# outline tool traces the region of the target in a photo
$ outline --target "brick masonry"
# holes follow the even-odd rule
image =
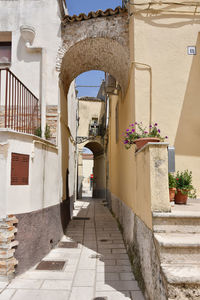
[[[50,128],[50,138],[48,138],[49,141],[55,144],[56,144],[57,131],[58,117],[58,109],[57,105],[47,105],[46,108],[46,123]]]
[[[18,221],[16,217],[11,215],[7,217],[0,219],[0,281],[7,281],[12,278],[15,272],[15,267],[18,263],[14,256],[15,251],[14,247],[18,245],[18,241],[15,240],[15,234],[17,230],[14,224],[18,223]]]

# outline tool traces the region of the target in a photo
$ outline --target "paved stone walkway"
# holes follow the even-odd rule
[[[25,273],[17,277],[8,285],[0,283],[1,292],[0,296],[0,300],[84,300],[126,300],[130,299],[135,300],[144,300],[137,283],[132,275],[131,268],[121,234],[114,219],[101,200],[93,200],[86,199],[76,202],[74,214],[79,219],[73,219],[69,224],[66,235],[62,238],[61,242],[75,242],[75,248],[55,248],[42,260],[51,261],[65,261],[65,265],[61,271],[52,271],[36,270],[36,266]],[[84,217],[90,218],[87,220],[80,219]]]

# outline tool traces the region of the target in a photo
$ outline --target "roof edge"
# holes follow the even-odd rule
[[[103,17],[111,16],[127,12],[127,9],[120,6],[119,6],[114,9],[109,8],[104,11],[100,10],[95,11],[97,12],[92,11],[88,13],[88,15],[84,14],[86,13],[80,13],[77,17],[77,15],[70,16],[68,15],[64,16],[63,21],[64,24],[69,23],[70,23],[87,20],[94,18]]]

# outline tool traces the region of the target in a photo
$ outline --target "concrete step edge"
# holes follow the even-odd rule
[[[200,234],[196,233],[190,233],[192,234],[184,233],[154,233],[154,238],[160,247],[171,248],[200,248]]]
[[[173,284],[199,284],[200,286],[200,264],[194,263],[190,263],[186,265],[184,262],[184,266],[180,264],[172,264],[174,265],[168,264],[161,264],[161,268],[164,275],[168,283]]]
[[[191,212],[184,211],[182,212],[153,212],[152,215],[153,219],[160,218],[182,218],[187,219],[189,218],[200,219],[200,212],[195,212],[197,211]]]

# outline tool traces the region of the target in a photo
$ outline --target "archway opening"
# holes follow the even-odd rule
[[[81,119],[76,112],[76,118],[73,117],[74,111],[74,101],[70,101],[69,97],[73,92],[71,88],[77,76],[85,72],[93,70],[99,70],[109,74],[108,78],[111,78],[111,93],[121,93],[122,96],[125,95],[128,85],[129,55],[127,46],[122,39],[108,37],[99,33],[96,37],[89,36],[84,39],[84,35],[73,44],[73,41],[69,41],[69,45],[64,39],[60,69],[60,113],[61,117],[60,132],[60,140],[62,151],[61,163],[63,172],[63,184],[65,182],[66,169],[69,168],[69,178],[71,173],[75,172],[74,184],[71,179],[70,187],[75,186],[75,198],[81,195],[80,176],[83,176],[79,170],[79,158],[80,148],[75,146],[77,139],[87,142],[97,142],[104,148],[106,148],[105,136],[108,117],[109,106],[105,100],[107,92],[103,96],[102,91],[105,87],[106,80],[102,83],[99,91],[101,90],[99,97],[85,97],[79,98],[76,96],[78,110],[79,112],[81,101],[86,106],[87,101],[89,103],[90,111],[92,106],[97,105],[97,103],[103,107],[103,114],[89,116],[87,109],[84,115],[89,117],[89,124],[85,125],[87,133],[79,133],[79,129],[84,128],[80,125]],[[97,149],[91,149],[94,156],[94,169],[97,168],[96,174],[105,174],[97,179],[94,173],[93,192],[93,196],[105,198],[106,174],[105,160],[106,155],[101,148],[98,154]],[[71,140],[75,140],[74,147],[70,146]],[[77,131],[74,134],[74,123]],[[99,147],[90,144],[89,147]],[[63,185],[64,194],[66,193],[64,185]],[[78,119],[79,126],[76,124]],[[99,184],[100,180],[104,183]],[[75,156],[72,151],[76,152]],[[75,160],[73,163],[69,162]],[[110,88],[109,84],[107,87]]]
[[[92,141],[85,144],[84,149],[88,149],[82,153],[82,166],[83,170],[82,187],[83,187],[82,192],[82,196],[85,197],[91,196],[94,198],[105,198],[106,192],[106,175],[105,154],[106,156],[103,146],[98,142]]]
[[[104,141],[106,133],[106,125],[108,105],[108,98],[106,92],[105,82],[108,75],[101,71],[89,71],[91,72],[82,73],[76,80],[76,88],[81,97],[78,97],[78,124],[77,131],[78,143],[77,148],[78,157],[77,159],[78,163],[77,190],[78,198],[86,197],[105,198],[105,168],[103,165],[105,164]]]
[[[94,169],[94,157],[93,153],[89,148],[85,147],[84,146],[81,154],[82,158],[82,178],[78,177],[81,179],[81,183],[82,189],[81,188],[82,195],[79,196],[84,197],[92,197],[93,193],[93,187]]]
[[[128,86],[128,81],[129,71],[128,73],[130,63],[129,58],[129,54],[127,48],[114,39],[109,38],[99,37],[93,38],[89,37],[89,38],[79,41],[75,44],[70,47],[64,55],[62,59],[61,70],[60,77],[64,85],[65,90],[68,90],[70,84],[76,77],[82,73],[92,70],[100,70],[110,74],[116,79],[122,90],[122,94],[125,94]]]

